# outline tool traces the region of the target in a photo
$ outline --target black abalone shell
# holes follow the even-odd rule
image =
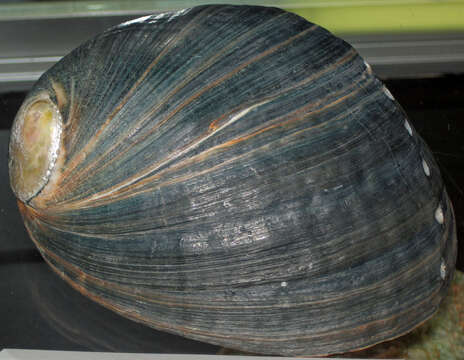
[[[76,289],[122,315],[156,328],[219,345],[259,353],[290,355],[332,354],[362,348],[406,333],[432,316],[447,291],[456,256],[456,239],[453,212],[437,166],[432,155],[387,89],[350,45],[320,27],[297,16],[275,8],[243,6],[204,6],[137,19],[109,30],[75,49],[39,79],[16,118],[10,149],[12,183],[28,232],[50,266]],[[23,192],[21,185],[22,120],[36,102],[49,109],[60,129],[50,136],[61,145],[56,153],[51,153],[35,187]]]

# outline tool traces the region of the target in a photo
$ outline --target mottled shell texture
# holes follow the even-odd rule
[[[323,29],[295,15],[275,8],[239,6],[205,6],[133,20],[111,29],[80,46],[43,75],[28,96],[14,123],[10,148],[10,178],[29,234],[50,266],[77,290],[124,316],[159,329],[206,342],[257,353],[292,355],[336,354],[365,347],[404,334],[432,316],[446,293],[455,264],[456,240],[452,208],[433,157],[390,93],[351,46]],[[36,137],[44,140],[36,150],[27,150]]]

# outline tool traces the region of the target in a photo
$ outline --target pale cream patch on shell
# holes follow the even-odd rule
[[[26,101],[21,107],[14,121],[10,140],[9,157],[9,162],[10,182],[13,190],[18,198],[24,202],[28,201],[39,193],[47,183],[53,171],[58,155],[62,129],[62,120],[61,115],[57,107],[50,99],[45,91]]]

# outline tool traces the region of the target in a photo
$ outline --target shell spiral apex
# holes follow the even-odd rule
[[[225,5],[199,7],[146,17],[116,26],[78,47],[43,75],[35,85],[15,119],[10,146],[10,178],[28,233],[49,265],[78,291],[124,316],[149,326],[198,340],[255,353],[290,355],[318,355],[345,352],[366,347],[404,334],[431,317],[445,295],[455,267],[456,239],[453,211],[433,156],[387,89],[350,45],[303,18],[276,8]]]

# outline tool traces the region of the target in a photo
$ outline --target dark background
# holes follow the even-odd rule
[[[0,349],[5,348],[72,350],[167,353],[199,353],[214,354],[221,350],[216,347],[154,330],[125,319],[100,306],[77,293],[54,274],[43,261],[24,229],[14,198],[9,187],[7,163],[9,130],[15,115],[26,94],[17,92],[0,94],[0,296],[0,306],[2,317],[0,321]],[[462,240],[464,233],[464,115],[464,75],[450,75],[424,79],[393,79],[385,80],[386,85],[405,110],[417,131],[426,141],[434,154],[439,165],[450,197],[455,210],[458,238],[458,268],[464,271],[464,247]]]

